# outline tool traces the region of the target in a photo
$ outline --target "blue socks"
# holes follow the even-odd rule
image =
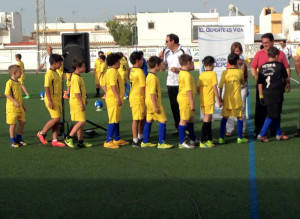
[[[107,134],[106,141],[107,142],[111,141],[113,138],[112,139],[114,132],[114,124],[110,123],[112,124],[108,124],[107,130]]]
[[[117,141],[120,140],[119,125],[119,123],[115,123],[113,124],[114,126],[114,133],[113,131],[114,135],[114,139]]]
[[[226,127],[227,119],[223,117],[221,120],[220,127],[220,138],[224,138],[223,139],[225,138],[225,133]]]
[[[10,138],[10,143],[12,143],[10,144],[15,143],[15,138]]]
[[[187,127],[188,126],[183,126],[179,125],[178,128],[179,136],[180,144],[181,144],[185,141],[185,137],[186,137],[185,131]]]
[[[125,83],[125,97],[128,97],[130,92],[130,85],[127,83]]]
[[[21,142],[22,140],[22,135],[17,134],[16,137],[16,139],[14,139],[18,142]]]
[[[144,126],[143,138],[143,142],[146,143],[149,141],[149,138],[151,130],[152,123],[146,122]]]
[[[274,124],[276,129],[276,136],[281,136],[282,134],[280,126],[280,119],[277,119],[272,121],[276,124]]]
[[[194,131],[194,123],[187,123],[187,129],[189,133],[189,138],[193,141],[197,140],[196,139],[196,137]]]
[[[243,120],[238,120],[237,122],[238,134],[238,138],[243,138]]]
[[[166,125],[165,123],[161,123],[160,122],[158,131],[159,133],[159,144],[160,144],[164,143],[166,135]]]
[[[267,132],[269,128],[272,123],[272,119],[268,117],[265,119],[265,120],[264,124],[261,130],[259,135],[262,137],[265,137]]]

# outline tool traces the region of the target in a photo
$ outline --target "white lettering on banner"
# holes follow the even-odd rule
[[[205,27],[199,27],[199,32],[230,32],[228,33],[235,32],[244,32],[243,28],[241,27],[209,27],[203,28]]]

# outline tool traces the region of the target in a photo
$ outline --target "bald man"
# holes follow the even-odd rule
[[[40,65],[36,71],[35,74],[37,74],[40,70],[44,68],[45,64],[46,66],[46,70],[50,69],[50,64],[49,59],[52,54],[52,47],[50,46],[48,46],[46,50],[47,50],[47,54],[44,56]]]

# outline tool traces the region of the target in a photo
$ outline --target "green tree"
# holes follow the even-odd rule
[[[121,46],[125,46],[134,45],[135,43],[135,27],[134,23],[130,22],[126,23],[121,23],[118,21],[114,20],[110,20],[106,22],[106,26],[108,27],[109,31],[109,33],[113,36],[114,40],[117,44]]]

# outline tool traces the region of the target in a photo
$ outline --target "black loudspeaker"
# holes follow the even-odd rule
[[[87,33],[64,33],[66,34],[62,34],[62,52],[64,59],[64,72],[69,73],[74,71],[72,64],[74,58],[83,59],[85,62],[86,68],[86,72],[90,72],[90,62],[89,41],[89,34]]]

